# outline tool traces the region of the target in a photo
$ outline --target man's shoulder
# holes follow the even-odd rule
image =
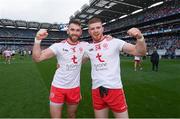
[[[89,45],[89,43],[85,41],[80,41],[80,45],[87,46]]]
[[[123,40],[118,38],[114,38],[111,40],[109,41],[115,44],[119,44],[123,43],[124,45],[124,42],[127,42]]]
[[[65,46],[65,44],[64,46],[65,42],[55,42],[57,43],[53,43],[50,47],[50,48],[57,49],[61,48]]]
[[[80,41],[81,44],[90,44],[88,42],[84,41]]]
[[[122,40],[118,38],[114,38],[111,40],[117,42],[118,41],[122,41]]]
[[[63,40],[58,42],[52,43],[56,45],[61,45],[66,43],[68,41],[65,40]]]

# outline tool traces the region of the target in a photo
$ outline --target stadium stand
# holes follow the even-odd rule
[[[0,50],[1,52],[6,48],[8,47],[9,48],[12,50],[16,50],[14,51],[18,52],[23,50],[28,51],[32,50],[32,46],[34,42],[34,38],[36,33],[38,29],[31,29],[28,27],[22,28],[18,28],[23,25],[17,26],[19,25],[17,25],[11,28],[7,27],[11,23],[6,24],[5,22],[4,27],[0,27]],[[61,31],[57,29],[58,30],[49,29],[49,36],[46,38],[42,44],[44,47],[44,48],[51,45],[52,43],[61,41],[62,40],[66,38],[66,34],[65,31]],[[11,22],[14,23],[15,21]],[[0,21],[4,21],[2,20],[0,20]],[[30,23],[31,25],[31,22]]]
[[[91,41],[87,29],[87,21],[91,18],[95,16],[101,18],[103,22],[105,29],[105,34],[111,34],[112,36],[120,38],[129,42],[135,42],[131,37],[127,36],[127,30],[132,27],[136,27],[140,28],[144,35],[146,39],[148,48],[148,54],[150,55],[155,48],[158,50],[159,54],[165,57],[171,57],[180,56],[180,38],[179,34],[180,28],[180,0],[145,0],[147,1],[141,0],[137,0],[136,2],[133,0],[125,0],[127,1],[121,0],[91,0],[89,5],[86,4],[82,6],[81,11],[77,11],[69,18],[71,19],[73,18],[80,19],[83,25],[83,33],[82,40]],[[11,49],[28,47],[26,49],[30,49],[34,41],[34,37],[37,30],[41,28],[45,28],[49,30],[49,35],[47,39],[41,44],[46,47],[52,44],[52,43],[60,41],[66,38],[66,31],[58,30],[68,24],[61,25],[63,24],[52,24],[46,23],[30,22],[19,20],[0,19],[0,48],[1,50],[6,47],[12,47]]]
[[[81,18],[82,13],[87,15],[87,16],[85,21],[89,20],[88,15],[92,15],[88,13],[88,12],[97,7],[93,7],[98,5],[102,7],[101,9],[103,11],[97,15],[96,11],[94,11],[94,16],[100,17],[104,21],[105,33],[106,34],[110,34],[113,36],[120,38],[129,42],[133,42],[135,41],[131,38],[127,36],[127,30],[132,27],[136,27],[140,28],[144,35],[146,39],[148,48],[148,54],[151,54],[155,47],[161,55],[166,57],[168,55],[176,55],[179,48],[179,42],[180,18],[179,20],[180,12],[180,1],[176,0],[155,1],[160,5],[156,6],[154,5],[156,4],[150,5],[150,4],[145,2],[145,1],[137,1],[137,3],[129,4],[133,2],[130,0],[128,0],[124,2],[119,2],[115,0],[112,0],[108,2],[110,3],[100,1],[94,5],[93,2],[84,10],[82,10],[82,12],[75,15],[75,18]],[[107,11],[114,15],[115,16],[112,20],[107,20],[109,13],[106,13]],[[86,40],[90,40],[89,37],[87,30],[84,33],[84,39]],[[125,16],[123,13],[120,17],[116,18],[116,14],[117,12],[122,13],[126,12]],[[128,6],[126,10],[122,11],[120,8],[125,8],[123,7]],[[111,9],[107,9],[109,4],[113,4],[114,3],[115,4],[109,8]],[[136,12],[130,11],[135,8],[136,6],[137,10]],[[140,5],[141,2],[145,4]],[[153,1],[147,1],[151,3]],[[119,9],[116,9],[116,7],[119,7]]]

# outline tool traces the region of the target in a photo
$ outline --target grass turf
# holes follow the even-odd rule
[[[151,65],[149,59],[143,60],[143,70],[141,71],[134,72],[133,67],[133,58],[122,58],[121,65],[121,69],[122,79],[127,100],[129,115],[132,118],[137,118],[144,117],[151,118],[176,117],[180,118],[180,85],[179,87],[180,81],[180,60],[160,60],[160,70],[156,72],[151,71]],[[48,99],[50,86],[56,67],[56,61],[57,60],[53,59],[39,63],[33,63],[30,57],[26,57],[24,58],[17,56],[15,60],[14,59],[10,65],[2,63],[2,58],[0,62],[0,117],[6,117],[10,118],[14,117],[18,118],[21,117],[38,118],[45,117],[49,118],[49,103]],[[88,64],[83,65],[81,72],[81,84],[82,100],[78,108],[77,117],[86,117],[93,118],[94,116],[91,99],[91,88],[90,67],[90,63],[86,63]],[[66,107],[64,107],[63,113],[63,117],[66,117]],[[113,117],[112,113],[110,113],[110,117]]]

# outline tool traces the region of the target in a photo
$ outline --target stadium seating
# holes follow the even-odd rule
[[[136,27],[140,28],[146,39],[147,44],[148,48],[148,54],[151,54],[154,48],[158,49],[160,54],[163,55],[172,54],[179,55],[180,43],[180,37],[178,33],[179,33],[180,27],[180,18],[179,20],[180,13],[180,9],[179,7],[180,1],[176,0],[166,0],[166,2],[160,6],[151,8],[143,11],[136,14],[133,14],[129,16],[104,25],[105,29],[105,34],[110,34],[115,37],[122,39],[128,42],[135,43],[135,40],[134,40],[130,37],[126,33],[128,29],[132,27]],[[4,49],[6,47],[11,47],[11,49],[31,49],[37,29],[36,30],[28,29],[12,28],[0,27],[0,50]],[[49,47],[52,43],[60,41],[66,38],[67,36],[65,31],[49,31],[49,35],[47,39],[41,44],[45,47]],[[89,41],[91,41],[87,30],[84,30],[82,37],[82,40]]]

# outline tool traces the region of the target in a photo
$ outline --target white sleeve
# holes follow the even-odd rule
[[[88,53],[88,52],[90,45],[87,41],[85,45],[85,50],[83,56],[85,58],[89,58]]]
[[[49,47],[53,52],[56,56],[57,55],[58,45],[59,44],[55,43],[53,44]]]
[[[120,39],[115,39],[117,40],[117,44],[120,51],[124,50],[123,49],[124,44],[127,43],[127,42]]]

